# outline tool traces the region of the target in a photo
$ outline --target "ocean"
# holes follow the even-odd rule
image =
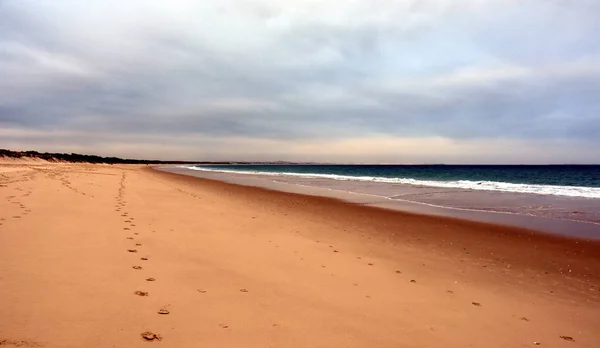
[[[373,182],[395,184],[405,184],[438,187],[539,194],[577,197],[600,198],[600,165],[213,165],[209,166],[196,166],[192,169],[201,169],[215,171],[274,176],[293,176],[303,178],[325,178],[335,180]]]
[[[236,182],[237,178],[251,178],[281,184],[287,184],[372,196],[374,201],[409,202],[435,207],[462,210],[522,215],[600,225],[600,165],[253,165],[199,165],[185,167],[198,172],[211,173],[211,177]]]

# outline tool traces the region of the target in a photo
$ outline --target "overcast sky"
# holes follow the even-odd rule
[[[600,1],[594,0],[447,0],[323,0],[319,1],[245,0],[159,1],[147,0],[0,0],[0,148],[85,153],[144,158],[204,160],[287,160],[357,162],[470,163],[600,163]]]

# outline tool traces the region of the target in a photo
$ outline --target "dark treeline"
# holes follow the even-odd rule
[[[183,164],[204,163],[202,162],[178,161],[141,160],[135,159],[124,159],[116,157],[105,157],[93,155],[88,155],[73,153],[69,154],[65,153],[42,153],[35,151],[13,151],[4,149],[0,149],[0,157],[19,158],[37,158],[52,162],[92,163],[117,164]]]

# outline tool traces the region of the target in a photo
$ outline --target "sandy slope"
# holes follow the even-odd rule
[[[27,165],[45,165],[55,163],[59,162],[49,162],[43,159],[38,158],[26,157],[15,158],[3,156],[0,156],[0,168],[4,167],[5,170],[8,166]]]
[[[132,347],[154,345],[169,347],[530,347],[536,341],[545,347],[600,347],[600,258],[598,245],[538,237],[496,227],[379,211],[322,199],[264,191],[160,173],[142,166],[60,165],[25,165],[0,172],[0,345],[54,347]],[[149,330],[161,336],[163,341],[145,342],[139,334]],[[136,296],[134,291],[147,291],[149,296]],[[167,308],[170,314],[157,314],[160,308]]]

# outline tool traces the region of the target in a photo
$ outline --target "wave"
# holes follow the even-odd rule
[[[322,178],[343,181],[357,181],[412,185],[421,186],[468,189],[473,190],[492,191],[546,195],[589,198],[600,198],[600,188],[595,187],[573,186],[546,185],[513,183],[490,181],[476,181],[464,180],[446,181],[424,180],[409,178],[396,178],[365,176],[358,176],[312,173],[277,172],[242,170],[231,170],[202,167],[186,166],[185,168],[202,171],[228,173],[271,176],[281,176],[309,178]]]

